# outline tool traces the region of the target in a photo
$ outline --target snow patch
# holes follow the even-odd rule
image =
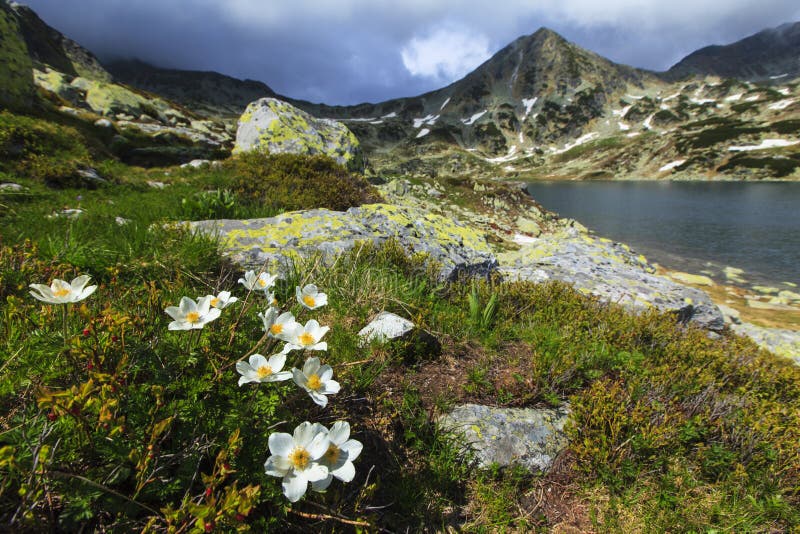
[[[420,138],[425,136],[429,134],[430,132],[431,131],[427,128],[424,128],[420,130],[416,137],[416,138]]]
[[[554,153],[558,154],[563,153],[577,146],[584,144],[589,141],[599,136],[598,132],[594,132],[584,135],[577,139],[572,143],[568,143],[564,148],[559,150],[555,150]]]
[[[383,119],[397,118],[397,114],[396,112],[392,112],[388,114],[381,117]]]
[[[784,78],[784,77],[788,76],[788,73],[784,73],[782,74],[768,77],[773,80],[778,79]]]
[[[796,101],[793,99],[787,99],[771,104],[768,108],[768,109],[773,110],[782,110],[794,103]]]
[[[376,121],[371,121],[370,124],[375,125],[383,124],[383,121],[381,120],[374,120]]]
[[[647,117],[643,123],[643,128],[650,130],[652,127],[651,122],[655,114],[655,112]]]
[[[465,124],[466,125],[471,125],[485,114],[489,111],[488,110],[484,110],[482,111],[477,113],[473,115],[468,119],[461,119],[461,122]]]
[[[523,245],[536,243],[539,239],[521,234],[514,234],[513,240],[516,244]]]
[[[791,92],[788,88],[784,87],[781,88],[777,90],[777,91],[784,96],[788,96],[792,93]]]
[[[622,122],[618,122],[619,129],[622,131],[626,131],[630,130],[630,126],[627,124]]]
[[[705,99],[691,98],[690,101],[695,104],[701,105],[711,103],[716,103],[716,99]]]
[[[681,95],[681,92],[679,91],[675,93],[662,99],[663,103],[664,102],[677,98]]]
[[[628,133],[627,136],[628,137],[630,138],[638,136],[642,133],[640,132],[630,132],[632,133]]]
[[[755,95],[748,97],[744,100],[747,102],[754,102],[760,100],[761,96],[762,95]]]
[[[743,93],[737,93],[729,96],[724,99],[727,102],[732,102],[737,101],[741,99],[743,95]]]
[[[636,95],[626,94],[625,96],[632,99],[636,100],[640,100],[644,98],[644,95],[634,96]]]
[[[344,122],[371,122],[377,120],[377,119],[373,117],[371,118],[356,118],[342,119],[338,119]]]
[[[684,164],[686,161],[685,159],[680,159],[682,160],[677,160],[667,164],[659,168],[659,172],[664,172],[669,171],[679,166]]]
[[[417,118],[413,119],[414,128],[419,128],[424,125],[428,125],[431,126],[435,124],[439,117],[439,115],[430,115],[430,114],[423,118]]]
[[[487,162],[495,163],[499,163],[512,161],[519,158],[515,154],[517,150],[517,145],[512,145],[509,150],[508,155],[494,158],[486,158]]]
[[[538,97],[535,97],[531,99],[522,99],[522,103],[524,104],[526,110],[524,115],[523,117],[523,121],[526,119],[532,110],[533,106],[537,103]]]
[[[628,105],[620,110],[612,110],[612,115],[615,116],[624,117],[628,112],[631,109],[632,105]]]
[[[450,97],[448,97],[443,103],[440,108],[440,111],[444,109],[450,101]]]
[[[732,146],[727,149],[734,152],[741,151],[746,151],[761,150],[771,148],[777,148],[791,146],[800,143],[800,141],[789,141],[781,139],[767,139],[762,141],[759,145]]]
[[[524,135],[522,131],[520,131],[519,134],[519,141],[521,144],[524,143]]]
[[[506,171],[513,171],[517,170],[513,167],[514,166],[508,165],[502,168]]]

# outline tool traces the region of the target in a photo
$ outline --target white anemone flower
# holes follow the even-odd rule
[[[324,408],[328,402],[326,395],[338,393],[340,389],[340,385],[337,381],[332,380],[333,372],[332,368],[328,365],[320,365],[320,360],[315,357],[307,359],[303,367],[302,371],[296,368],[292,368],[293,379],[296,384],[307,392],[314,402]]]
[[[206,297],[199,298],[197,302],[188,297],[183,296],[178,306],[169,306],[164,311],[174,319],[168,326],[169,330],[179,330],[202,329],[204,325],[218,318],[222,312],[217,308],[211,308],[211,301]]]
[[[287,339],[287,343],[282,352],[287,353],[292,350],[327,350],[327,342],[320,342],[321,339],[329,329],[329,326],[321,327],[315,319],[310,319],[304,327],[298,324],[291,337]]]
[[[244,285],[245,288],[249,290],[261,290],[267,292],[274,284],[278,276],[276,275],[272,275],[266,272],[260,272],[257,276],[253,270],[245,271],[244,278],[239,278],[238,282]]]
[[[262,383],[284,381],[293,377],[291,371],[281,371],[285,363],[286,357],[284,354],[275,354],[268,359],[260,354],[252,354],[247,362],[241,361],[236,363],[236,370],[242,375],[238,381],[239,387],[246,383],[255,382]]]
[[[317,285],[311,284],[307,284],[301,291],[300,287],[296,287],[296,296],[298,303],[310,310],[314,310],[327,304],[328,300],[327,294],[318,291]]]
[[[231,296],[231,292],[227,291],[222,291],[217,295],[208,295],[204,298],[209,299],[211,307],[219,309],[223,309],[231,304],[238,301],[238,298]]]
[[[31,289],[30,294],[38,300],[52,304],[64,304],[77,302],[84,299],[93,293],[97,287],[96,285],[85,287],[91,277],[87,275],[80,275],[74,279],[69,283],[63,280],[58,279],[54,279],[49,287],[43,284],[29,284]]]
[[[286,433],[272,433],[268,439],[268,444],[271,455],[264,464],[266,474],[283,478],[282,485],[284,495],[293,503],[299,500],[307,492],[308,483],[324,480],[329,475],[327,467],[319,463],[320,458],[326,453],[329,447],[329,439],[326,432],[320,432],[311,422],[303,422],[295,428],[293,435]]]
[[[271,306],[266,312],[257,314],[262,319],[264,329],[270,337],[286,341],[293,339],[297,331],[302,328],[291,312],[285,312],[279,315],[279,310]]]
[[[329,473],[327,478],[317,482],[312,483],[312,489],[316,491],[323,491],[327,489],[334,477],[344,482],[351,482],[355,476],[355,468],[352,462],[359,456],[363,448],[362,442],[349,438],[350,434],[350,424],[345,421],[337,421],[329,430],[316,422],[318,430],[326,432],[330,441],[328,449],[319,462],[328,468]]]

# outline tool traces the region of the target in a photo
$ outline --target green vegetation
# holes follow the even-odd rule
[[[168,223],[190,217],[220,216],[257,217],[297,208],[346,207],[370,200],[372,191],[325,158],[242,156],[212,167],[144,170],[91,156],[109,183],[89,191],[60,180],[57,190],[27,171],[27,159],[57,151],[79,163],[92,153],[80,136],[59,126],[3,113],[5,131],[21,131],[23,151],[3,161],[2,175],[28,188],[23,192],[0,192],[0,512],[0,522],[13,530],[194,532],[217,531],[391,530],[544,531],[553,528],[604,531],[778,532],[800,529],[800,369],[730,335],[714,341],[703,331],[676,325],[673,317],[651,313],[636,316],[584,296],[561,284],[504,283],[498,280],[462,281],[444,286],[435,279],[436,270],[395,243],[357,248],[329,266],[313,259],[298,263],[275,285],[275,299],[300,314],[294,288],[312,282],[329,295],[329,305],[305,315],[331,327],[323,360],[332,366],[343,389],[321,410],[290,382],[238,385],[234,363],[255,349],[271,355],[257,311],[265,310],[264,298],[235,283],[243,272],[221,257],[213,240],[174,229]],[[571,404],[570,444],[548,475],[498,468],[476,469],[460,440],[440,433],[433,419],[461,401],[520,407],[564,404]],[[265,474],[269,434],[290,431],[303,421],[347,420],[365,450],[355,462],[356,478],[289,504],[278,480]],[[166,306],[222,290],[232,291],[241,300],[200,331],[169,331]],[[357,331],[382,309],[401,314],[438,339],[439,349],[422,342],[359,345]],[[99,289],[84,301],[66,305],[47,305],[29,296],[29,284],[71,278],[87,273]],[[68,207],[85,211],[77,218],[47,217]],[[301,366],[303,357],[292,352],[285,367]],[[5,154],[20,144],[3,142]]]

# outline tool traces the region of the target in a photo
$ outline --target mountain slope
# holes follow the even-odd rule
[[[276,93],[264,83],[251,80],[240,80],[214,72],[190,71],[159,68],[138,60],[112,61],[105,66],[113,75],[115,80],[140,89],[160,95],[183,105],[204,116],[233,116],[238,117],[249,103],[263,97],[276,97]]]
[[[665,78],[669,80],[677,80],[693,75],[705,76],[710,75],[749,81],[765,81],[779,79],[789,80],[800,76],[800,22],[783,24],[776,28],[767,29],[731,44],[722,46],[717,45],[706,47],[689,54],[665,73]]]

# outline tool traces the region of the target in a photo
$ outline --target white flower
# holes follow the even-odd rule
[[[315,482],[325,479],[328,475],[328,469],[317,461],[327,452],[329,445],[329,440],[326,432],[321,432],[309,422],[303,422],[295,428],[293,436],[286,433],[274,433],[269,436],[268,443],[271,455],[264,464],[266,474],[273,476],[283,477],[282,485],[284,494],[291,502],[297,502],[305,493],[309,482]]]
[[[326,479],[312,483],[312,489],[316,491],[325,491],[334,477],[344,482],[351,482],[355,475],[355,468],[352,462],[359,456],[363,448],[362,442],[352,439],[348,439],[350,435],[350,425],[345,421],[337,421],[329,430],[316,422],[317,430],[326,432],[330,441],[328,449],[319,462],[328,468],[329,473]]]
[[[292,373],[289,371],[281,371],[285,363],[286,357],[284,354],[276,354],[267,359],[263,356],[259,354],[252,354],[249,359],[249,363],[241,361],[236,363],[236,370],[242,375],[237,383],[241,386],[246,383],[255,382],[265,383],[270,382],[283,381],[292,378]]]
[[[165,312],[175,320],[168,325],[169,330],[179,330],[202,329],[205,324],[218,318],[221,313],[220,309],[216,308],[211,309],[211,302],[209,298],[205,297],[199,298],[197,302],[188,297],[183,296],[178,306],[171,306],[166,308]]]
[[[69,283],[63,280],[58,279],[54,279],[49,287],[42,284],[30,284],[30,288],[34,290],[30,292],[33,297],[46,303],[57,304],[71,303],[80,301],[92,294],[97,289],[96,285],[85,287],[90,279],[89,275],[80,275],[74,279]]]
[[[329,365],[324,365],[320,366],[320,361],[317,357],[307,358],[302,371],[296,368],[292,368],[293,379],[296,384],[307,392],[315,403],[322,407],[326,406],[328,402],[326,395],[334,394],[339,392],[340,386],[338,382],[332,379],[333,371]]]
[[[298,302],[307,309],[312,310],[326,305],[328,300],[326,294],[318,291],[317,285],[311,284],[307,284],[301,291],[300,287],[296,287],[296,297]]]
[[[327,342],[320,342],[321,339],[329,329],[328,325],[322,328],[316,320],[312,319],[307,322],[305,326],[297,325],[292,334],[287,340],[287,344],[284,348],[282,352],[287,353],[292,350],[327,350]]]
[[[266,272],[260,272],[258,276],[256,276],[254,270],[245,271],[244,278],[239,278],[238,282],[244,285],[245,288],[249,290],[261,290],[267,292],[274,285],[275,281],[278,277],[277,275],[271,275]]]
[[[285,341],[288,341],[293,338],[298,330],[303,327],[295,321],[294,315],[289,312],[285,312],[279,315],[279,310],[271,306],[266,312],[256,314],[262,319],[264,330],[269,335],[267,336]]]
[[[217,296],[211,295],[207,295],[205,298],[209,300],[211,307],[213,307],[221,310],[233,303],[238,301],[238,297],[232,297],[231,292],[227,291],[221,291]]]

